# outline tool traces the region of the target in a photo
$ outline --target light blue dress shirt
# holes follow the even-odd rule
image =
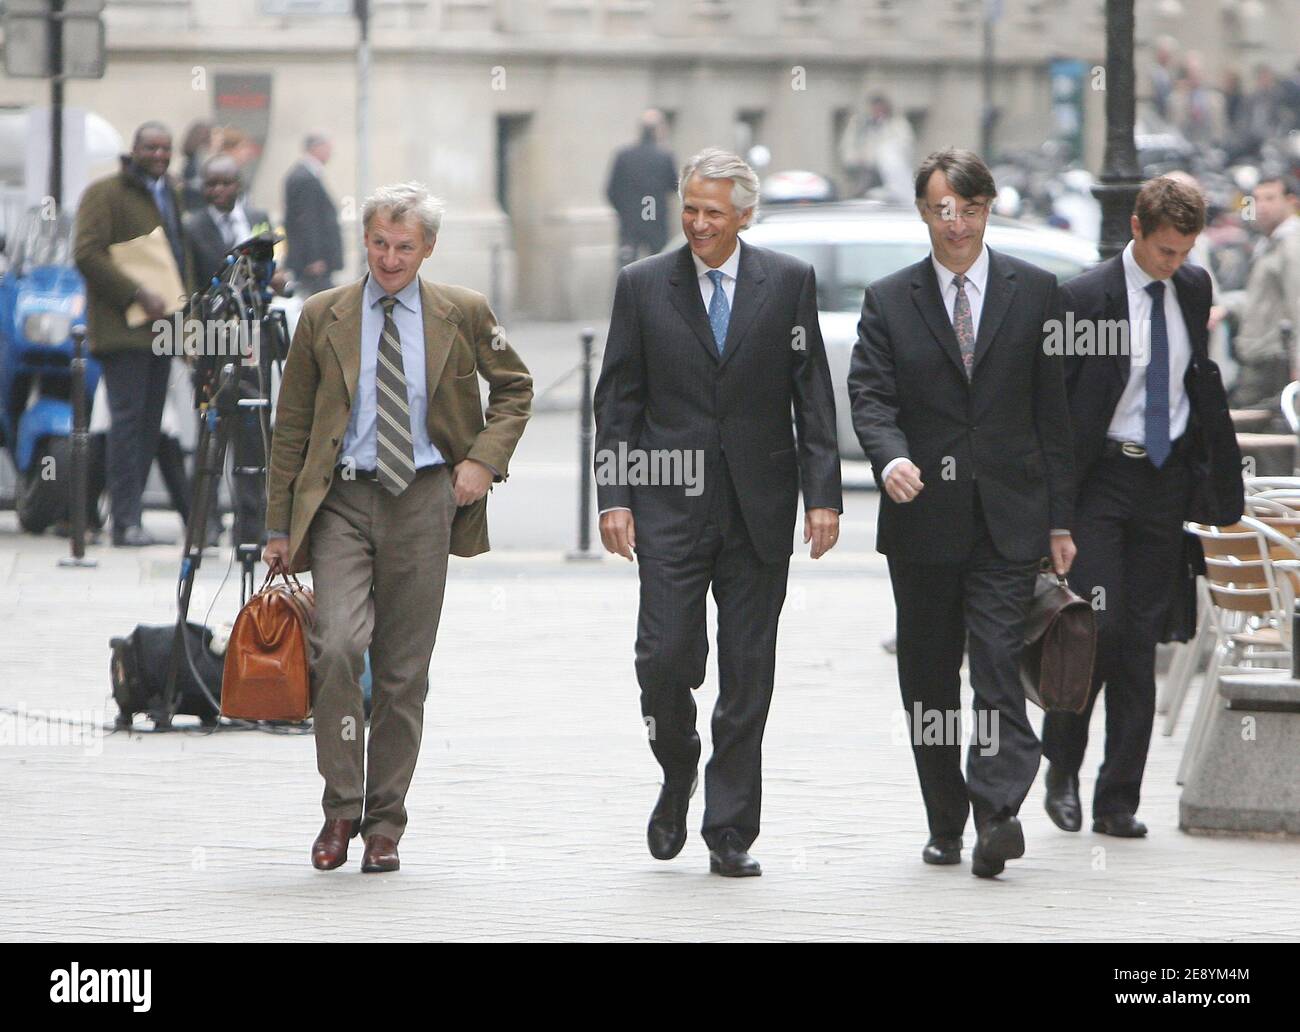
[[[379,341],[384,322],[383,309],[379,302],[386,294],[374,279],[368,276],[363,292],[361,330],[361,358],[357,392],[343,441],[340,461],[352,464],[359,470],[375,470],[377,456],[375,424],[377,417],[375,376]],[[444,463],[444,458],[428,438],[426,420],[428,405],[426,386],[426,362],[419,276],[395,296],[398,302],[393,308],[393,315],[401,341],[404,377],[406,382],[415,465],[417,469]]]

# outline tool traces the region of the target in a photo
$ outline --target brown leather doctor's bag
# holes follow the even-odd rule
[[[222,716],[247,720],[303,721],[311,714],[311,701],[308,632],[314,618],[314,595],[291,574],[280,573],[281,583],[272,584],[277,571],[269,571],[262,587],[245,605],[237,617],[226,652],[222,684]]]

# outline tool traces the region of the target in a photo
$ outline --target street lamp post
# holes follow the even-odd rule
[[[1106,141],[1100,182],[1092,188],[1102,208],[1102,225],[1099,249],[1103,260],[1121,252],[1130,238],[1130,218],[1141,182],[1134,137],[1136,97],[1134,55],[1134,0],[1106,0],[1106,61],[1105,76]]]
[[[357,149],[356,172],[356,195],[358,208],[368,192],[369,168],[369,92],[371,59],[370,48],[370,0],[354,0],[354,12],[358,22],[359,33],[356,68],[357,78],[356,101],[357,105],[356,118]]]

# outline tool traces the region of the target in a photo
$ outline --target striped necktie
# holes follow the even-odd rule
[[[384,321],[378,348],[375,376],[377,409],[376,432],[378,481],[393,495],[399,495],[410,485],[415,475],[413,443],[411,434],[408,398],[400,336],[392,313],[398,299],[385,295],[380,301],[384,312]]]

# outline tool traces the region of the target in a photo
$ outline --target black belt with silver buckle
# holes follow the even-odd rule
[[[1108,458],[1121,457],[1133,459],[1145,459],[1148,453],[1144,445],[1132,442],[1107,439],[1104,446],[1103,455]],[[1182,454],[1185,438],[1181,437],[1171,443],[1170,458],[1176,457]]]
[[[363,469],[354,467],[340,463],[336,467],[336,473],[348,479],[363,480],[377,480],[378,476],[376,469]]]

